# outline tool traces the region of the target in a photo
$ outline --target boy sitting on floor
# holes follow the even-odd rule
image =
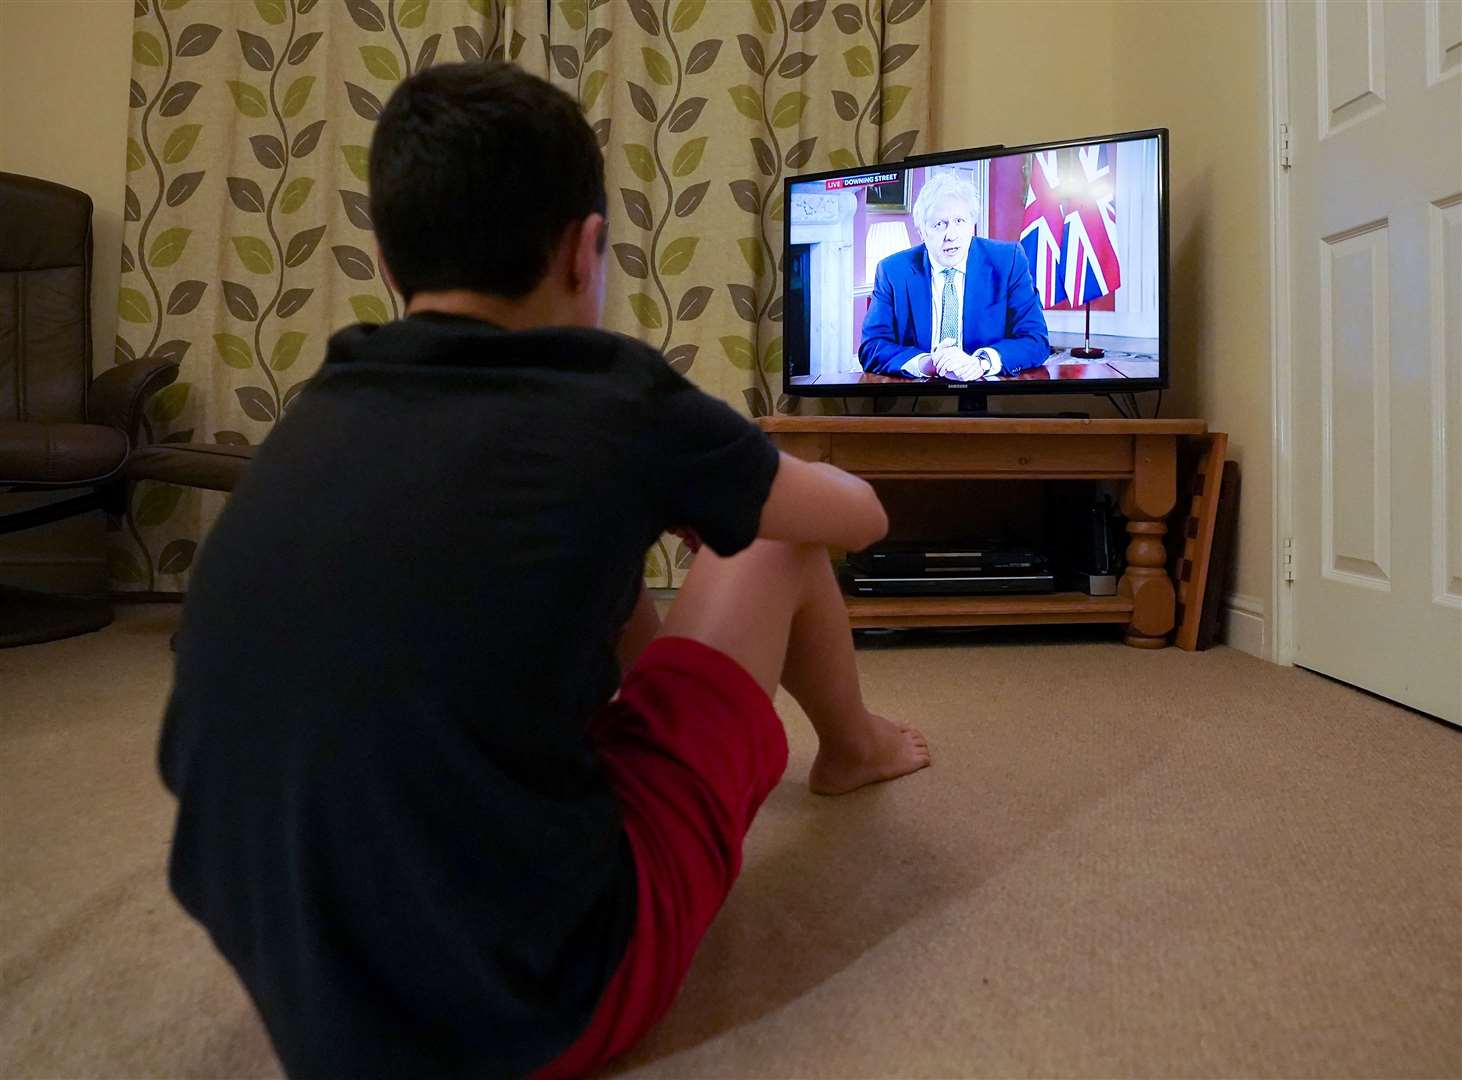
[[[371,209],[382,258],[407,304],[405,319],[335,334],[319,374],[270,435],[210,536],[192,579],[160,750],[161,773],[180,803],[170,869],[172,889],[243,979],[289,1074],[353,1076],[568,1076],[593,1071],[633,1044],[664,1014],[739,870],[744,833],[786,765],[787,743],[770,699],[780,681],[805,709],[821,741],[809,786],[830,795],[916,771],[930,762],[921,734],[870,713],[861,700],[847,616],[823,545],[860,549],[885,534],[887,517],[869,485],[838,470],[780,455],[753,425],[673,372],[653,348],[600,330],[607,230],[603,162],[594,136],[571,97],[510,65],[433,66],[399,86],[379,119],[370,153]],[[645,551],[671,527],[690,529],[705,541],[663,627],[641,584]]]

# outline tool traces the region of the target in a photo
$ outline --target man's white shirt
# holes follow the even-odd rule
[[[918,354],[906,362],[901,369],[905,374],[922,378],[929,377],[924,369],[932,354],[932,350],[939,345],[946,275],[952,273],[955,287],[955,325],[954,340],[962,349],[965,276],[965,269],[940,267],[930,261],[935,268],[931,290],[932,298],[931,351]],[[989,375],[998,374],[1003,368],[998,350],[990,347],[983,347],[970,354],[977,359],[986,359],[991,365]]]

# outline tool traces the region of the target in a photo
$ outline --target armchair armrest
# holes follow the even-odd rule
[[[138,358],[113,367],[92,380],[87,395],[87,420],[92,423],[104,424],[122,430],[135,445],[142,418],[142,410],[147,399],[159,390],[175,381],[179,367],[178,361],[162,358]]]

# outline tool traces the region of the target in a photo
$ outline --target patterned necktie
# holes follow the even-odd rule
[[[935,346],[947,339],[953,339],[958,345],[958,304],[954,279],[955,269],[948,268],[943,271],[945,280],[941,300],[941,313],[939,333]]]

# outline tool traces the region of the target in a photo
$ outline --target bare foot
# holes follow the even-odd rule
[[[839,795],[873,783],[889,780],[915,772],[929,765],[931,758],[926,738],[919,731],[905,724],[894,722],[875,714],[870,714],[871,728],[867,735],[868,746],[860,752],[820,747],[809,774],[809,788],[814,794]]]

